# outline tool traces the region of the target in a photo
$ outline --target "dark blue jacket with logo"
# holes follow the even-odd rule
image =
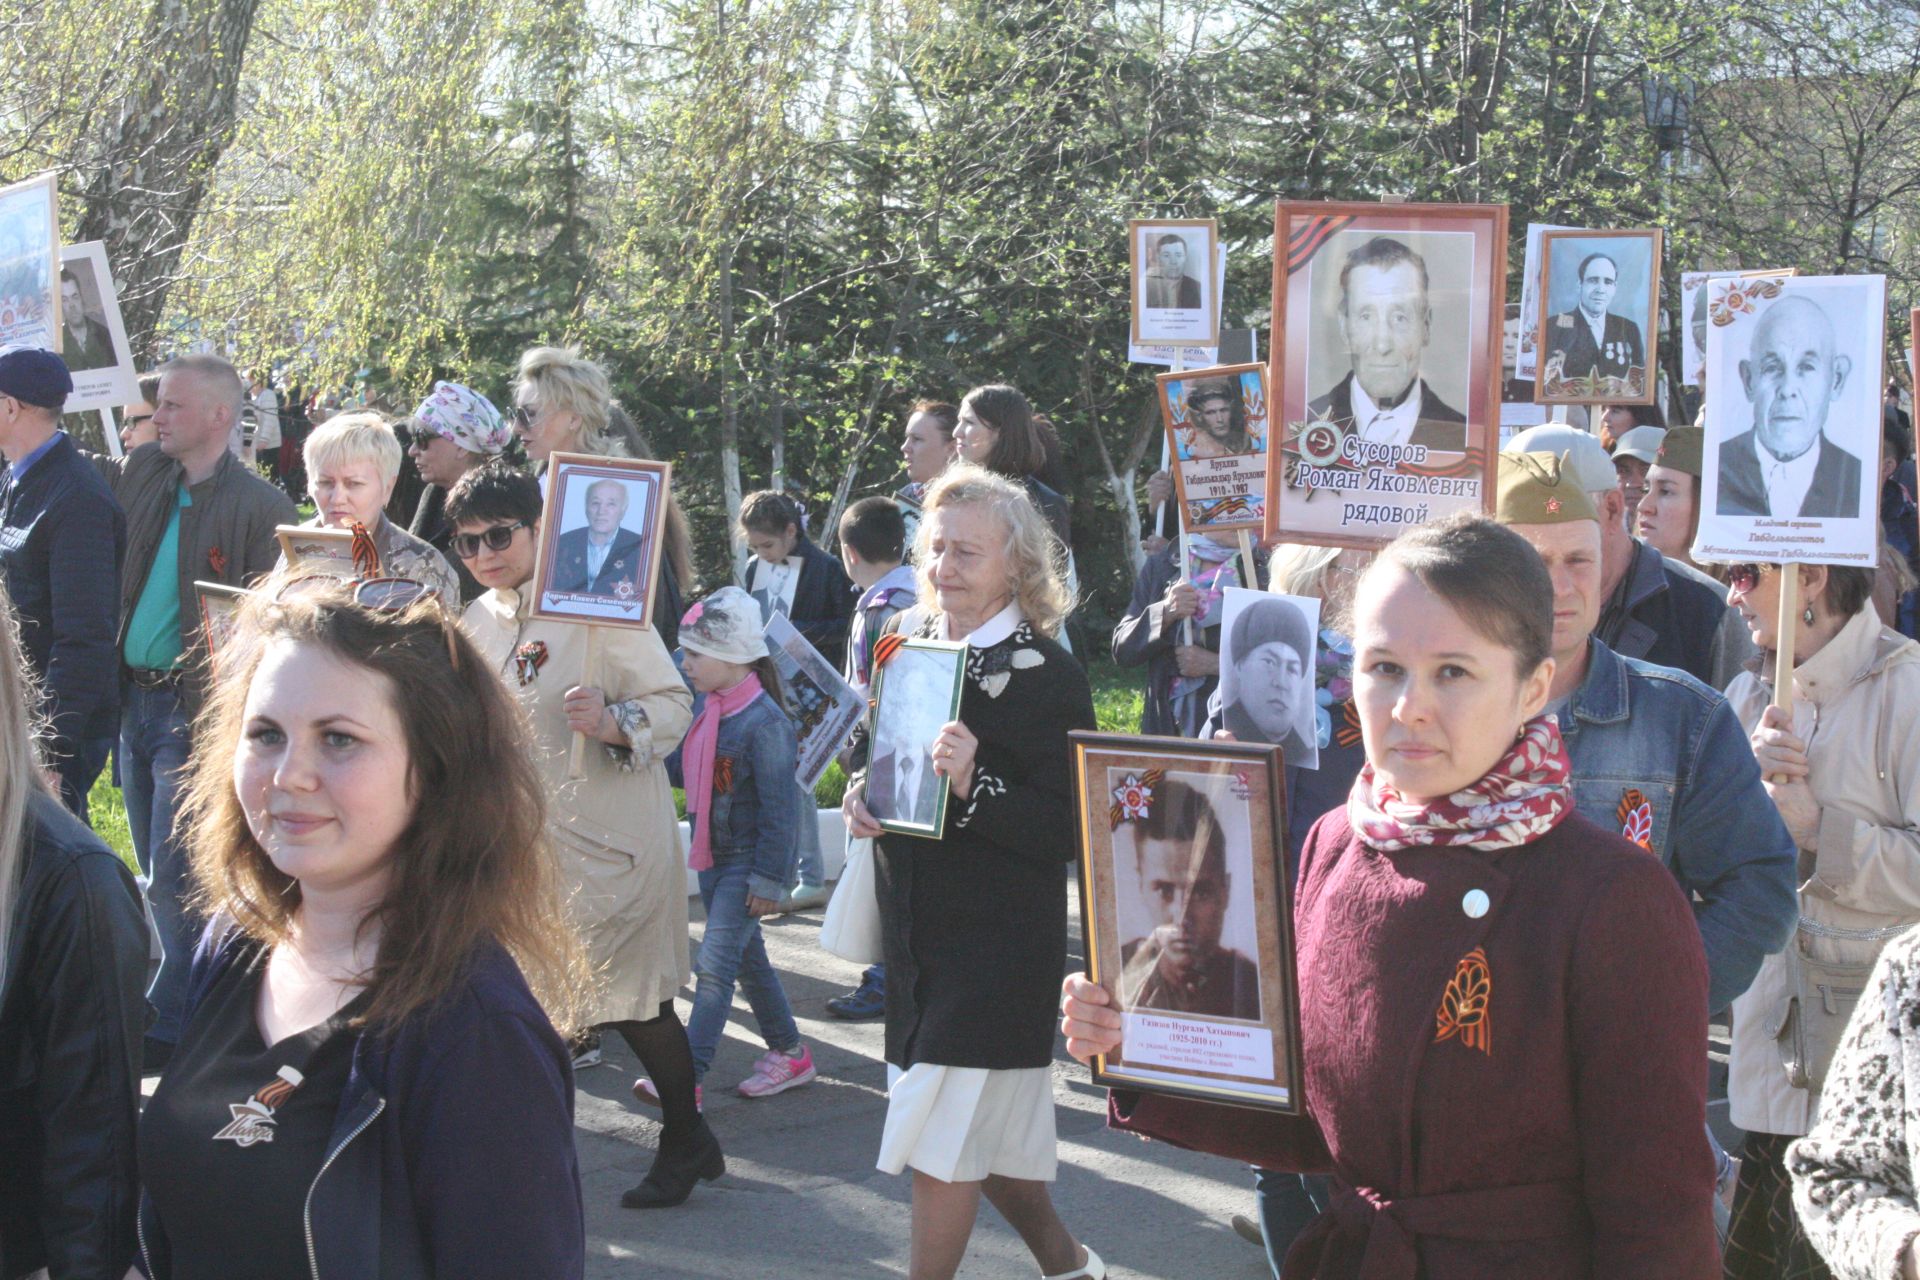
[[[324,1158],[308,1193],[305,1225],[313,1280],[580,1280],[584,1272],[584,1214],[573,1126],[574,1089],[570,1055],[507,951],[491,941],[476,949],[464,979],[430,1009],[409,1018],[390,1034],[361,1033]],[[230,966],[256,961],[262,949],[230,925],[216,920],[196,953],[190,979],[186,1028],[206,994]],[[144,1271],[153,1280],[172,1275],[167,1239],[150,1197],[143,1193],[138,1224]]]

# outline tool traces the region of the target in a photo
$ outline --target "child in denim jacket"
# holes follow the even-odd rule
[[[801,1039],[784,988],[769,961],[759,921],[775,909],[792,875],[798,807],[796,730],[779,703],[778,678],[766,646],[760,607],[745,591],[729,585],[687,611],[678,636],[686,677],[706,700],[682,747],[681,771],[693,844],[688,864],[697,871],[707,924],[696,960],[696,992],[688,1030],[697,1080],[706,1073],[726,1024],[736,983],[743,987],[768,1050],[737,1089],[748,1098],[763,1098],[812,1081],[816,1073],[811,1053]]]

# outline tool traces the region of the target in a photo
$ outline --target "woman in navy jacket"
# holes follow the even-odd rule
[[[228,650],[237,660],[205,717],[189,781],[192,868],[213,918],[194,963],[184,1037],[141,1121],[141,1257],[152,1280],[234,1275],[395,1280],[577,1280],[584,1271],[584,1232],[568,1052],[548,1013],[570,1023],[586,986],[578,946],[568,931],[540,835],[544,805],[510,698],[437,601],[352,583],[320,586],[275,603],[272,582],[245,610]],[[511,1151],[512,1177],[500,1177],[500,1153]]]

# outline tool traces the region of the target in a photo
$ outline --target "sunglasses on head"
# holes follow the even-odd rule
[[[530,527],[524,520],[495,525],[477,534],[455,534],[449,542],[456,556],[464,560],[471,559],[478,555],[483,544],[487,549],[497,552],[505,551],[512,542],[515,531]]]
[[[433,589],[418,580],[396,577],[386,577],[351,581],[326,575],[310,575],[287,582],[274,596],[277,603],[309,594],[323,594],[349,589],[352,601],[361,607],[384,612],[395,612],[403,610],[420,600],[434,595]]]
[[[1729,566],[1726,572],[1726,581],[1731,589],[1749,593],[1755,590],[1763,573],[1773,566],[1747,563]]]

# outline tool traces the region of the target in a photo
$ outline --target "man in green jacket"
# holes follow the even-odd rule
[[[290,498],[249,469],[227,449],[229,434],[245,407],[245,386],[233,366],[218,357],[198,355],[179,358],[164,366],[153,421],[159,439],[119,459],[94,457],[127,515],[127,550],[121,569],[120,617],[117,638],[124,684],[117,768],[138,863],[149,879],[148,897],[162,945],[162,963],[147,997],[158,1015],[146,1038],[147,1073],[163,1068],[180,1033],[188,967],[198,930],[184,903],[190,885],[185,852],[174,832],[180,774],[189,753],[191,720],[203,700],[206,673],[196,579],[242,587],[272,569],[279,554],[274,529],[297,520]]]

